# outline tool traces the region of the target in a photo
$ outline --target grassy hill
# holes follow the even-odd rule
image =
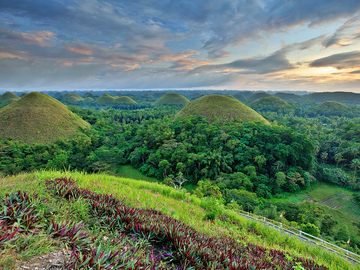
[[[116,103],[131,104],[135,104],[138,102],[135,102],[132,98],[125,96],[118,96],[114,97],[114,102]]]
[[[251,102],[249,105],[250,107],[259,112],[265,112],[270,111],[274,112],[285,113],[290,111],[293,109],[291,105],[285,101],[277,97],[271,96],[269,97],[264,97],[255,101]]]
[[[156,101],[154,104],[155,106],[164,105],[177,104],[181,105],[185,105],[189,103],[190,101],[185,97],[176,93],[167,93]]]
[[[34,92],[27,95],[21,99],[5,107],[0,110],[0,139],[6,139],[10,137],[15,140],[19,140],[28,143],[50,143],[62,138],[68,138],[76,134],[80,128],[86,128],[91,126],[79,117],[68,110],[67,107],[55,99],[45,94]]]
[[[2,95],[0,95],[0,107],[3,107],[8,105],[15,101],[19,100],[21,98],[17,96],[17,95],[10,92],[7,92]]]
[[[259,92],[261,93],[257,93],[250,95],[252,96],[249,96],[247,100],[249,101],[247,102],[251,102],[250,103],[256,100],[260,99],[264,97],[270,97],[271,95],[267,93],[263,92]]]
[[[217,119],[228,122],[238,120],[242,120],[243,122],[256,121],[258,120],[268,124],[268,121],[259,114],[252,109],[240,102],[234,99],[228,97],[217,95],[208,95],[195,100],[190,103],[181,110],[176,116],[177,118],[192,115],[201,116],[212,122]]]
[[[311,101],[318,102],[318,103],[326,101],[337,101],[343,103],[347,105],[359,105],[360,103],[360,94],[358,93],[344,92],[324,92],[320,93],[312,93],[303,97],[305,99]]]
[[[235,94],[232,96],[241,102],[244,103],[248,102],[247,101],[247,98],[243,95],[239,93]]]
[[[299,102],[300,102],[304,99],[300,96],[292,93],[285,93],[279,92],[274,95],[274,96],[282,99],[286,101]]]
[[[180,265],[197,269],[255,269],[304,269],[339,269],[356,269],[356,267],[342,258],[319,247],[307,244],[273,229],[241,217],[233,211],[209,198],[200,199],[187,193],[160,184],[115,177],[102,174],[89,175],[76,172],[41,171],[4,178],[0,178],[0,198],[8,197],[12,203],[21,200],[22,202],[13,218],[6,218],[8,224],[22,223],[21,210],[30,205],[32,210],[21,232],[14,232],[17,238],[4,241],[11,243],[1,246],[0,268],[11,269],[21,266],[31,267],[42,258],[59,250],[63,250],[65,263],[69,259],[75,264],[85,263],[84,267],[105,267],[113,263],[123,263],[122,267],[127,269],[137,263],[137,270],[152,266],[156,269],[174,269]],[[214,220],[208,220],[209,211],[217,211]],[[94,263],[86,262],[86,258],[93,258]],[[108,219],[109,213],[114,213],[112,217]],[[16,193],[19,189],[23,193]],[[111,208],[118,209],[112,212]]]
[[[327,102],[323,102],[317,105],[318,108],[326,111],[329,110],[343,110],[349,108],[346,105],[336,101],[325,101]]]
[[[79,95],[75,93],[66,93],[66,94],[60,97],[59,98],[60,101],[69,103],[74,104],[79,103],[77,102],[82,101],[85,99]]]

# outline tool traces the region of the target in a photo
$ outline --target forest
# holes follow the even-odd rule
[[[131,96],[136,104],[99,103],[80,101],[75,103],[63,101],[71,111],[90,124],[91,128],[84,131],[69,139],[62,139],[50,144],[29,144],[9,138],[0,141],[0,174],[4,176],[26,171],[45,169],[116,173],[118,168],[125,165],[130,165],[139,172],[164,184],[180,189],[178,179],[183,179],[182,187],[199,197],[212,197],[231,208],[252,212],[276,220],[281,220],[290,225],[343,246],[351,238],[350,249],[358,253],[360,249],[360,220],[354,220],[350,227],[342,226],[332,212],[322,205],[305,201],[293,203],[285,199],[292,195],[304,192],[321,183],[325,183],[348,190],[352,194],[349,200],[360,207],[360,183],[359,179],[360,163],[360,117],[360,109],[352,104],[337,106],[335,111],[327,104],[319,106],[323,101],[322,96],[308,97],[300,96],[296,99],[288,93],[280,97],[296,100],[283,101],[279,106],[269,106],[269,102],[258,103],[247,102],[251,96],[243,91],[244,103],[262,114],[271,125],[255,121],[245,123],[241,120],[228,122],[220,120],[212,122],[201,116],[174,117],[184,106],[180,104],[169,104],[153,106],[158,96],[135,93]],[[192,93],[186,93],[190,100],[200,97]],[[230,95],[226,92],[217,94]]]

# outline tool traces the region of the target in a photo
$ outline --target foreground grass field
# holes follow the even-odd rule
[[[29,174],[24,174],[0,179],[0,196],[19,190],[30,192],[38,192],[40,197],[49,198],[49,205],[55,208],[56,215],[55,217],[58,222],[68,220],[78,222],[83,221],[87,222],[89,218],[86,213],[86,203],[81,197],[71,204],[63,200],[61,208],[45,190],[45,179],[52,179],[65,176],[73,178],[80,188],[85,188],[103,194],[111,194],[120,199],[128,206],[143,209],[151,208],[162,212],[184,223],[199,232],[211,237],[228,236],[244,244],[255,244],[266,248],[284,251],[289,253],[291,257],[303,257],[314,260],[318,264],[327,266],[331,269],[357,269],[345,260],[318,247],[308,245],[288,236],[240,217],[233,211],[226,209],[215,201],[207,199],[200,199],[189,194],[184,191],[179,191],[159,184],[99,174],[89,175],[77,172],[40,171]],[[41,254],[45,254],[63,247],[61,242],[46,238],[40,234],[21,238],[15,244],[7,246],[0,256],[0,268],[7,269],[12,269],[16,261],[22,261]],[[217,217],[213,222],[204,218],[211,211],[216,211]]]

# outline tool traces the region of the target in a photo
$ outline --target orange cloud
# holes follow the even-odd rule
[[[126,71],[138,69],[142,69],[141,68],[139,64],[129,65],[122,65],[112,64],[111,67],[112,67],[114,71]]]
[[[79,54],[83,55],[87,55],[89,56],[93,54],[94,50],[89,48],[81,47],[69,47],[65,49],[70,52]]]

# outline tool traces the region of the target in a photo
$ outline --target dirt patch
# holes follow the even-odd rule
[[[64,264],[69,261],[69,258],[71,254],[71,251],[65,249],[61,249],[63,250],[56,251],[46,254],[44,254],[34,257],[27,261],[18,261],[16,265],[16,270],[25,270],[23,269],[32,270],[43,270],[52,269],[65,270]]]
[[[300,204],[303,203],[307,201],[311,202],[312,204],[316,203],[318,203],[311,198],[313,197],[309,197],[304,200],[296,204]]]

